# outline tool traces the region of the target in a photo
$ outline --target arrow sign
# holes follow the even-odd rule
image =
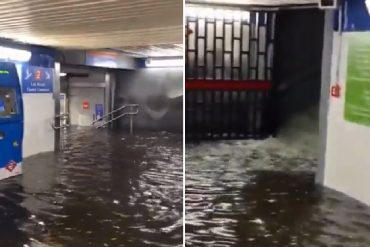
[[[32,74],[32,72],[31,74],[29,70],[27,67],[26,72],[25,79],[27,80],[31,78]]]

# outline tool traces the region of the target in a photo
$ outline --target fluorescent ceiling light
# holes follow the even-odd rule
[[[186,8],[186,16],[193,17],[216,19],[243,20],[249,21],[250,19],[250,12],[246,11],[226,9],[221,8],[201,7],[196,7],[190,6]]]
[[[183,65],[183,59],[150,59],[146,60],[146,67],[182,67]]]
[[[0,46],[0,59],[15,61],[22,62],[28,62],[30,59],[32,54],[31,52],[27,50],[17,49],[6,47]]]
[[[64,77],[68,74],[64,72],[60,72],[62,73],[59,73],[60,78],[61,77]]]
[[[94,61],[92,65],[97,67],[112,68],[117,68],[117,63],[115,61],[111,61],[107,60],[105,61]]]
[[[338,6],[338,0],[319,0],[319,8],[322,9],[336,9]]]

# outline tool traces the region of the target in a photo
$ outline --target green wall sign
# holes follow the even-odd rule
[[[345,104],[345,119],[351,122],[370,126],[370,33],[353,33],[349,38],[348,62],[346,83]]]

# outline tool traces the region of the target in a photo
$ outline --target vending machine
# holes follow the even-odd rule
[[[23,121],[24,117],[23,110],[23,103],[20,83],[15,64],[8,62],[0,62],[0,180],[13,176],[18,175],[22,173],[22,153],[23,131],[24,126]]]

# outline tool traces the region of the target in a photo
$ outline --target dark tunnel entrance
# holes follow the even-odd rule
[[[306,9],[304,10],[287,10],[278,12],[276,19],[275,46],[273,77],[273,94],[275,104],[272,105],[272,113],[276,121],[273,125],[273,134],[278,136],[290,134],[294,134],[295,138],[299,139],[299,134],[304,133],[311,135],[312,146],[316,147],[318,143],[319,107],[321,84],[321,75],[322,57],[324,34],[324,12],[317,9]],[[289,133],[290,130],[296,133]]]

